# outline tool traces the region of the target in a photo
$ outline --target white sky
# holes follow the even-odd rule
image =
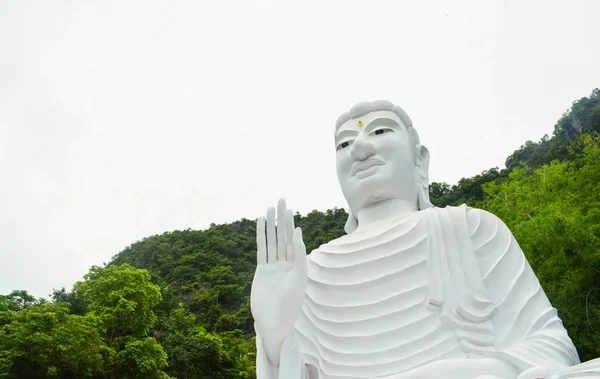
[[[0,1],[0,236],[0,294],[23,288],[40,297],[63,285],[68,289],[94,265],[101,265],[128,245],[144,237],[178,229],[204,229],[214,223],[256,218],[283,196],[295,211],[306,212],[346,206],[335,176],[333,129],[337,116],[361,100],[387,99],[405,108],[432,154],[430,180],[453,183],[489,168],[504,167],[504,159],[527,140],[536,140],[552,132],[554,124],[573,101],[590,93],[600,82],[597,17],[600,13],[600,1],[323,1],[65,1]]]

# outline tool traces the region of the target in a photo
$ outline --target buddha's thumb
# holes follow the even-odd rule
[[[306,248],[303,241],[302,235],[302,231],[300,227],[297,227],[294,231],[293,237],[294,257],[295,261],[294,265],[298,268],[303,269],[307,266],[306,258]]]

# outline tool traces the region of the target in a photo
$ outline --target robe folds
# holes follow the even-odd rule
[[[308,279],[306,295],[301,313],[296,321],[295,334],[287,338],[282,347],[279,367],[274,367],[266,357],[261,338],[257,332],[257,379],[326,379],[393,378],[400,374],[446,359],[476,359],[492,357],[507,363],[518,373],[537,367],[567,372],[569,367],[579,363],[577,352],[555,309],[551,305],[513,235],[503,222],[491,213],[464,206],[458,207],[432,208],[407,215],[387,224],[364,231],[359,230],[323,245],[308,255]]]

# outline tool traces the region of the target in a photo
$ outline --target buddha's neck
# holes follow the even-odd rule
[[[357,213],[356,217],[358,221],[358,226],[357,231],[363,230],[404,216],[418,211],[418,206],[416,202],[413,202],[402,199],[389,199],[375,203],[363,208]]]

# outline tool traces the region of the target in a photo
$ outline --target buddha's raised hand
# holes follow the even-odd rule
[[[286,208],[285,200],[280,199],[277,206],[277,224],[275,216],[275,210],[272,206],[267,210],[266,225],[264,216],[259,218],[257,224],[257,267],[252,285],[251,296],[251,309],[255,322],[255,327],[262,338],[267,356],[273,365],[278,365],[281,347],[284,339],[294,333],[294,324],[300,313],[305,296],[307,280],[307,264],[306,249],[302,239],[302,232],[300,228],[294,228],[294,223],[292,211]]]

